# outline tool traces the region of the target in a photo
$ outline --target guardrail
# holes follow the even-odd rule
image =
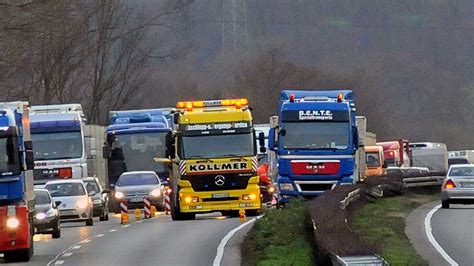
[[[361,190],[358,188],[353,191],[349,193],[348,194],[344,200],[340,201],[341,207],[343,210],[352,203],[359,199]]]
[[[443,183],[444,177],[445,176],[427,176],[423,177],[411,177],[403,178],[403,180],[404,186],[408,188],[413,187],[434,186],[439,186]]]
[[[333,255],[332,260],[332,264],[335,265],[339,266],[354,265],[365,265],[382,266],[389,265],[383,258],[378,255],[358,256],[346,256],[342,257],[335,255]]]

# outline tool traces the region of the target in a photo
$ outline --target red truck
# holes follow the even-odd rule
[[[410,152],[409,141],[405,139],[399,139],[397,140],[387,141],[381,142],[377,142],[377,146],[382,146],[384,151],[384,157],[387,162],[388,166],[393,166],[400,167],[404,166],[407,167],[411,165],[410,160]]]

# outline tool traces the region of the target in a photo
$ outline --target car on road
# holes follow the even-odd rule
[[[129,209],[138,208],[144,208],[144,198],[148,198],[151,204],[157,208],[157,210],[164,210],[164,188],[160,179],[156,173],[152,171],[135,171],[131,172],[125,172],[120,176],[115,185],[115,192],[114,196],[117,203],[126,202]]]
[[[100,221],[109,221],[109,209],[108,205],[109,200],[108,196],[109,190],[105,189],[101,186],[100,182],[97,177],[88,177],[83,179],[84,184],[85,182],[86,189],[90,196],[92,200],[93,206],[93,217],[99,217]]]
[[[474,204],[474,164],[459,164],[455,165],[451,165],[442,186],[441,196],[442,198],[442,208],[449,208],[450,204]]]
[[[82,180],[78,179],[69,179],[67,180],[60,180],[50,181],[46,183],[45,187],[50,193],[54,201],[61,201],[59,208],[61,222],[85,222],[86,226],[93,226],[93,207],[91,199]]]
[[[61,203],[60,201],[54,201],[47,189],[35,189],[35,211],[34,224],[35,232],[41,234],[51,234],[53,238],[60,238],[61,234],[60,222],[60,216],[59,212],[58,207]]]

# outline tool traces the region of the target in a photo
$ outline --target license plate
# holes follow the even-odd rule
[[[60,211],[60,215],[64,215],[66,216],[70,215],[74,215],[77,213],[73,210],[67,210],[65,211]]]
[[[461,187],[464,188],[474,188],[474,183],[461,183]]]
[[[229,197],[229,194],[227,193],[219,193],[211,195],[214,197],[212,198],[225,198]]]
[[[130,201],[131,202],[143,202],[144,201],[143,197],[133,197],[135,198],[131,198]]]

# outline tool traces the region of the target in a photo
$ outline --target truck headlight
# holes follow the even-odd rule
[[[282,183],[278,186],[280,186],[280,190],[285,191],[293,191],[294,189],[293,185],[290,183]]]
[[[19,220],[17,218],[13,217],[14,218],[9,218],[6,223],[8,228],[13,229],[17,228],[19,225]]]

